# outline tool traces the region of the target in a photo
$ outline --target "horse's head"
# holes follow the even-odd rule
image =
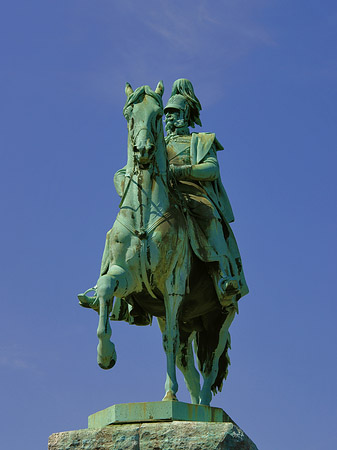
[[[162,96],[164,91],[163,83],[160,80],[154,92],[147,86],[142,86],[133,91],[130,84],[126,83],[125,91],[127,96],[127,101],[123,111],[128,123],[129,137],[129,144],[133,150],[134,162],[142,168],[147,168],[151,162],[155,152],[157,139],[163,132],[162,120],[163,110]]]

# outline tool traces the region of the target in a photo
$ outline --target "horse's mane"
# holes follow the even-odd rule
[[[160,107],[163,108],[162,96],[153,91],[152,90],[148,85],[146,85],[138,88],[131,94],[128,97],[125,105],[123,109],[123,114],[128,121],[128,108],[133,104],[138,102],[142,96],[147,95],[148,95],[154,98]]]

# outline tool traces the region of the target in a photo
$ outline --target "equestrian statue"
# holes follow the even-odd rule
[[[116,361],[115,345],[110,341],[111,333],[110,320],[123,320],[136,325],[151,325],[153,315],[157,318],[162,335],[167,367],[164,400],[177,400],[176,366],[182,371],[193,404],[209,405],[213,394],[220,390],[228,372],[230,340],[229,328],[238,310],[238,300],[248,293],[239,251],[229,223],[234,221],[232,209],[221,181],[217,153],[223,148],[213,133],[190,133],[189,127],[201,126],[200,115],[201,105],[189,80],[180,78],[174,82],[171,95],[164,109],[162,99],[164,88],[161,81],[153,92],[148,85],[134,90],[127,82],[125,90],[127,98],[123,112],[128,124],[127,164],[115,174],[114,181],[117,192],[121,198],[120,208],[113,227],[107,234],[100,275],[96,286],[77,296],[81,306],[94,309],[99,313],[97,359],[99,366],[104,369],[111,369]],[[199,371],[195,368],[193,350],[195,354]],[[165,113],[165,137],[162,117]],[[204,381],[200,385],[200,373]]]

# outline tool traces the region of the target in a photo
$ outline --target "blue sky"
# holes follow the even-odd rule
[[[76,294],[96,283],[105,237],[117,213],[118,198],[112,182],[114,172],[125,164],[127,131],[122,111],[125,100],[124,85],[127,80],[135,87],[147,84],[154,88],[160,79],[164,80],[166,102],[174,79],[184,77],[191,79],[202,105],[203,131],[214,131],[225,149],[219,156],[222,177],[236,216],[234,227],[251,293],[240,302],[240,312],[232,326],[231,368],[222,392],[211,404],[224,408],[262,450],[332,449],[337,447],[336,418],[336,257],[336,199],[337,9],[335,1],[244,0],[184,1],[87,0],[13,1],[2,4],[0,19],[1,159],[1,278],[2,306],[0,330],[1,415],[1,443],[5,449],[45,450],[50,433],[87,427],[87,416],[114,403],[160,400],[164,394],[165,364],[158,325],[144,328],[113,322],[113,337],[119,358],[112,371],[102,371],[96,364],[96,313],[78,307]],[[179,400],[188,401],[187,392],[180,377]]]

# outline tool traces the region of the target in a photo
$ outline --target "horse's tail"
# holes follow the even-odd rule
[[[228,351],[231,347],[231,339],[229,331],[226,344],[224,350],[219,359],[218,364],[218,372],[215,380],[212,386],[211,385],[211,390],[214,395],[218,392],[221,392],[223,384],[223,381],[227,378],[228,372],[228,368],[231,363],[230,362],[230,358],[228,354]]]
[[[215,394],[222,389],[223,381],[227,377],[230,360],[228,352],[231,347],[231,339],[228,329],[235,315],[234,310],[217,318],[213,316],[213,320],[206,329],[197,331],[195,341],[195,352],[197,359],[199,369],[203,376],[204,380],[204,386],[208,385],[208,389]]]

